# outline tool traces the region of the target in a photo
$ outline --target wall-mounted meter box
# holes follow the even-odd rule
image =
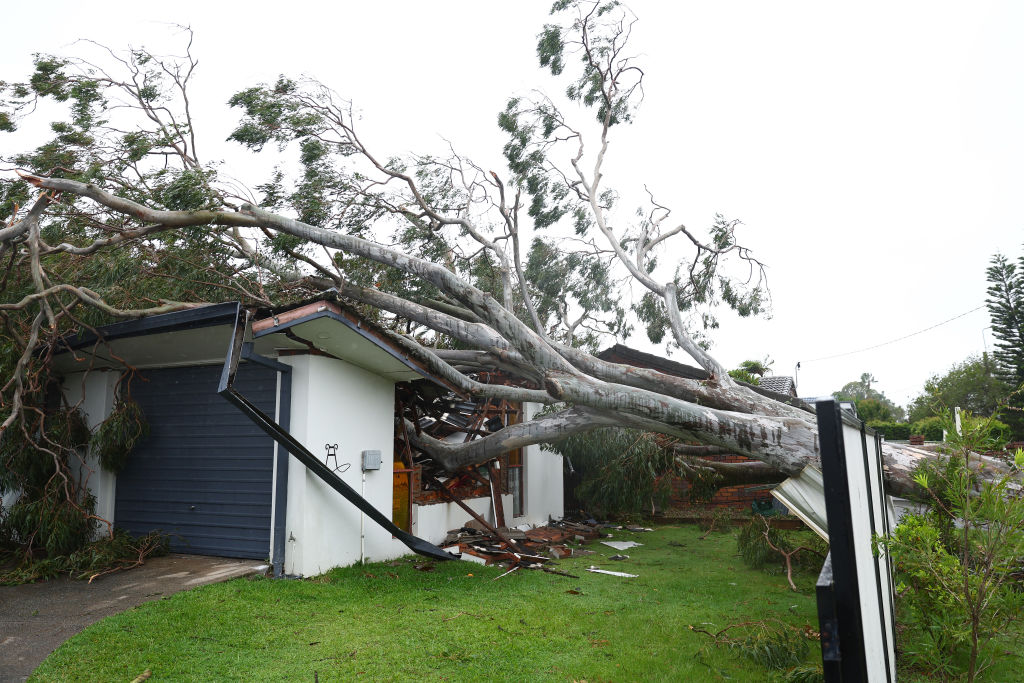
[[[382,458],[380,450],[364,450],[362,453],[362,467],[363,471],[377,470],[381,469]]]

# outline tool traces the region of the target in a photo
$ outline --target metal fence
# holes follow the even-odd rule
[[[843,412],[835,401],[820,401],[816,405],[830,549],[816,586],[824,675],[827,682],[878,681],[895,681],[893,591],[891,562],[885,547],[876,547],[872,539],[891,530],[889,508],[884,488],[880,437],[864,427],[864,423]]]

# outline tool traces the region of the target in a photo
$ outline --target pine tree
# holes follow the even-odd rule
[[[1020,258],[1018,264],[1011,263],[1003,254],[996,254],[991,261],[991,265],[986,271],[989,284],[986,302],[992,321],[991,329],[996,341],[994,354],[999,375],[1004,380],[1016,388],[1024,382],[1024,257]]]
[[[1024,439],[1024,256],[1015,264],[1001,254],[995,254],[986,273],[989,284],[986,301],[992,322],[991,329],[996,341],[994,355],[997,376],[1009,385],[1014,391],[1000,417],[1012,427],[1014,439]]]

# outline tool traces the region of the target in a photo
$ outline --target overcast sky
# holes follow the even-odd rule
[[[901,405],[918,393],[927,377],[993,344],[985,304],[985,266],[997,250],[1016,258],[1024,249],[1024,133],[1024,40],[1024,4],[1013,2],[773,2],[651,2],[628,3],[639,17],[632,43],[645,70],[646,96],[633,127],[613,133],[608,180],[627,197],[647,185],[678,219],[693,227],[709,225],[717,212],[744,221],[741,237],[768,266],[774,313],[769,320],[724,319],[712,352],[729,368],[748,358],[773,358],[775,374],[791,375],[798,360],[800,395],[826,395],[868,371],[887,395]],[[499,164],[503,140],[494,122],[508,95],[530,89],[561,90],[536,69],[535,36],[545,20],[549,2],[477,2],[213,3],[62,2],[13,4],[4,10],[7,29],[0,45],[0,80],[19,80],[29,72],[32,52],[73,52],[76,37],[173,52],[181,43],[171,24],[188,24],[195,30],[196,103],[205,159],[226,159],[230,173],[253,185],[260,181],[222,142],[234,120],[223,103],[236,90],[284,74],[314,76],[357,104],[364,138],[385,155],[442,149],[442,138],[485,164]],[[881,348],[824,360],[910,335],[966,313],[952,322]],[[641,332],[627,343],[654,351]]]

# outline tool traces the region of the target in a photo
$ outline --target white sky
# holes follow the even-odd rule
[[[744,221],[741,237],[769,267],[774,313],[770,320],[723,319],[712,353],[730,368],[747,358],[773,357],[775,374],[791,374],[798,360],[800,395],[824,395],[870,371],[878,380],[876,386],[901,405],[914,396],[929,376],[993,344],[984,308],[936,329],[876,350],[829,360],[810,361],[898,339],[983,305],[985,296],[984,269],[997,250],[1016,258],[1024,249],[1022,186],[1024,179],[1024,40],[1024,4],[1012,2],[861,2],[854,5],[814,2],[643,2],[628,3],[639,17],[632,43],[644,66],[646,96],[634,126],[613,135],[608,180],[627,197],[646,185],[690,227],[708,226],[716,212]],[[281,74],[314,76],[355,102],[363,113],[362,135],[384,155],[442,149],[442,136],[475,159],[502,170],[496,116],[508,96],[534,87],[556,93],[562,86],[538,72],[533,47],[550,3],[426,2],[225,4],[190,0],[156,5],[134,2],[15,4],[5,10],[7,30],[0,44],[0,80],[19,80],[29,73],[32,52],[72,52],[75,38],[90,38],[118,48],[132,45],[170,52],[180,45],[167,23],[188,24],[196,31],[194,50],[200,61],[194,98],[207,159],[227,159],[229,172],[252,185],[262,181],[223,141],[235,119],[223,104],[234,91]],[[641,330],[626,343],[652,351]]]

